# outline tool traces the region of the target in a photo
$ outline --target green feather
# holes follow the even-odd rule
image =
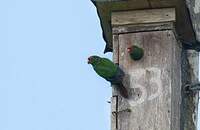
[[[111,84],[116,86],[116,88],[124,98],[128,98],[128,92],[126,88],[124,86],[122,82],[124,75],[124,73],[118,66],[108,59],[99,57],[100,56],[92,56],[88,58],[88,63],[92,65],[97,74],[102,77],[106,80],[110,82]]]
[[[96,56],[92,56],[92,63],[91,63],[94,69],[98,75],[104,78],[110,78],[114,76],[115,74],[116,76],[118,66],[108,59],[107,58],[103,58]]]
[[[134,60],[139,60],[143,57],[144,53],[143,49],[138,47],[134,45],[133,47],[132,45],[132,50],[130,54],[131,58]]]

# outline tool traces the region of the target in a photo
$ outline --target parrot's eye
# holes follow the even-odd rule
[[[90,57],[87,59],[91,61],[91,60],[94,58]]]

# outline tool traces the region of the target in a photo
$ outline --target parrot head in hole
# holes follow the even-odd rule
[[[139,60],[143,57],[144,53],[144,50],[141,48],[135,45],[133,45],[129,47],[128,46],[127,50],[131,58],[131,59],[135,60]]]

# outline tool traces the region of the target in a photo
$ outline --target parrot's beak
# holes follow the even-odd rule
[[[128,53],[132,52],[131,51],[131,48],[129,46],[127,49]]]
[[[91,58],[89,56],[87,63],[90,64],[91,64]]]

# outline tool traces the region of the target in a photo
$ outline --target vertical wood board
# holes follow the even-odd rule
[[[180,117],[180,112],[181,80],[181,66],[180,68],[181,60],[181,48],[177,43],[173,33],[170,29],[167,31],[162,31],[144,32],[124,34],[120,34],[118,38],[119,41],[114,40],[114,44],[118,45],[118,52],[116,52],[115,57],[116,58],[116,54],[118,54],[118,59],[120,67],[126,72],[126,76],[123,83],[127,86],[131,96],[128,100],[121,98],[118,99],[118,108],[120,112],[118,114],[118,130],[179,130],[180,124],[179,120],[176,119]],[[131,60],[127,52],[126,48],[134,44],[139,46],[144,49],[144,57],[139,61],[135,61]],[[127,112],[126,109],[131,109],[131,112]],[[117,128],[112,128],[114,130]]]

